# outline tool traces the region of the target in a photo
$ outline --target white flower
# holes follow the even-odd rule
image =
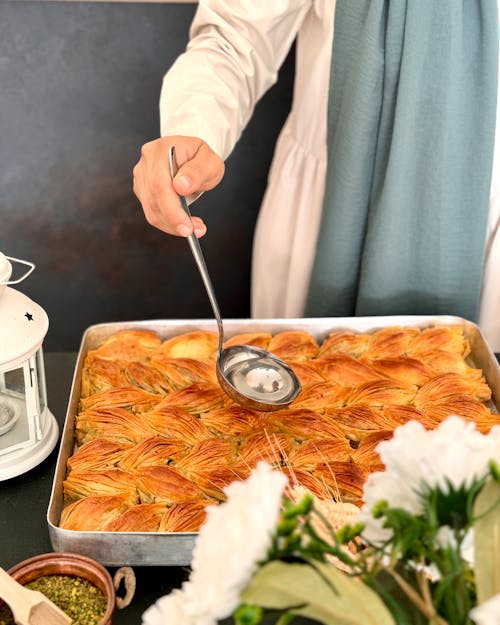
[[[470,616],[477,625],[500,625],[500,594],[496,594],[478,606],[472,609],[470,613]]]
[[[279,518],[283,492],[288,479],[279,471],[273,471],[269,465],[260,462],[245,482],[234,482],[224,489],[228,500],[218,506],[208,506],[206,520],[199,532],[193,552],[192,571],[189,580],[184,583],[182,588],[159,600],[143,614],[143,625],[213,625],[216,621],[229,616],[238,607],[240,595],[257,569],[258,562],[266,557]]]
[[[391,536],[390,531],[382,529],[382,521],[373,519],[371,512],[374,505],[381,500],[387,501],[390,507],[400,507],[412,514],[420,514],[424,509],[421,494],[426,488],[437,488],[444,493],[448,492],[450,483],[456,490],[461,486],[470,487],[474,481],[483,477],[487,472],[489,459],[500,460],[500,427],[494,426],[487,436],[475,430],[475,424],[451,415],[434,430],[426,430],[420,423],[413,421],[397,428],[392,439],[379,443],[377,450],[387,470],[371,474],[366,481],[364,489],[364,499],[365,503],[358,519],[367,524],[363,535],[370,541],[377,542],[385,540]]]

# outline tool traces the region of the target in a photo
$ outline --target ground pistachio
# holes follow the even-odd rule
[[[66,613],[72,620],[72,625],[97,625],[101,622],[106,610],[107,603],[105,595],[94,584],[83,578],[57,574],[43,576],[25,584],[26,588],[39,591]],[[0,607],[0,625],[15,625],[12,613],[5,604]]]

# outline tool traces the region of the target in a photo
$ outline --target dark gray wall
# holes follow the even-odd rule
[[[186,241],[160,233],[147,224],[132,190],[132,169],[139,156],[140,146],[159,135],[158,100],[162,76],[187,42],[189,25],[195,10],[195,4],[120,3],[0,1],[0,251],[8,255],[32,260],[38,268],[18,289],[39,303],[49,314],[50,330],[43,347],[47,350],[76,350],[87,326],[108,321],[169,318],[211,318],[212,312]],[[203,240],[203,247],[224,318],[248,317],[251,243],[254,226],[277,134],[289,109],[293,79],[293,50],[281,71],[278,83],[264,96],[240,142],[226,164],[224,183],[198,201],[197,209],[208,225],[209,233]]]

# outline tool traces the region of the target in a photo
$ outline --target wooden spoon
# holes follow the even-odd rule
[[[0,597],[9,607],[13,614],[16,625],[71,625],[72,619],[44,595],[39,591],[35,591],[24,587],[11,577],[5,570],[0,567]]]

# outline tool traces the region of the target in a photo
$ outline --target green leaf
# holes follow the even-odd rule
[[[287,563],[280,561],[272,561],[258,571],[241,597],[242,601],[269,609],[286,611],[313,619],[327,625],[394,625],[394,621],[388,609],[375,592],[361,582],[350,577],[332,565],[319,562],[313,564],[303,563]]]
[[[477,497],[474,506],[474,570],[478,603],[481,603],[500,592],[500,483],[489,479]]]

